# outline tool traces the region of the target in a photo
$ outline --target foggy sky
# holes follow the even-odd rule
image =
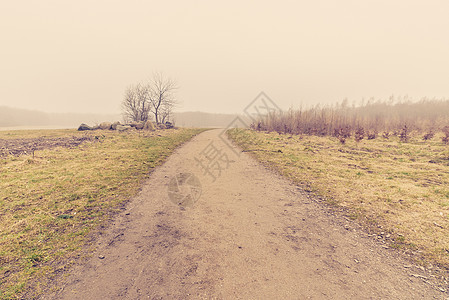
[[[126,86],[147,79],[155,72],[162,72],[178,81],[179,88],[176,98],[181,102],[178,111],[196,111],[238,113],[261,91],[265,91],[281,108],[318,103],[331,103],[347,98],[351,101],[372,97],[386,99],[392,95],[407,95],[413,98],[428,97],[449,98],[449,2],[445,0],[416,1],[412,0],[258,1],[208,1],[80,0],[74,1],[56,0],[14,1],[0,0],[0,105],[56,112],[118,113]]]

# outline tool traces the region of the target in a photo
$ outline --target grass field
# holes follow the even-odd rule
[[[0,157],[0,299],[18,298],[24,290],[33,289],[37,296],[48,278],[59,268],[64,268],[79,252],[88,239],[87,234],[115,213],[124,202],[137,193],[143,180],[148,177],[151,170],[165,160],[176,147],[202,131],[198,129],[172,129],[152,132],[135,131],[124,133],[105,131],[97,131],[86,133],[73,130],[44,130],[0,132],[0,140],[17,145],[22,139],[25,144],[33,144],[34,140],[42,141],[69,138],[71,139],[87,137],[86,141],[75,147],[50,147],[35,151],[34,158],[30,151],[25,155]]]
[[[402,251],[411,252],[417,263],[430,267],[441,266],[441,277],[449,268],[449,146],[442,143],[440,136],[428,141],[423,141],[421,137],[411,138],[409,142],[403,144],[397,136],[389,139],[362,140],[358,143],[352,138],[348,139],[345,144],[341,144],[337,138],[302,135],[281,134],[238,129],[232,129],[227,133],[235,142],[262,162],[274,168],[297,183],[303,186],[305,190],[323,199],[346,212],[346,216],[362,224],[369,231],[385,241],[391,247],[395,247]]]

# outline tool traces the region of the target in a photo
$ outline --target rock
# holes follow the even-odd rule
[[[133,128],[129,125],[117,125],[116,128],[117,131],[124,131],[132,129]]]
[[[112,126],[113,125],[109,122],[102,122],[99,126],[100,129],[105,130],[110,130]]]
[[[134,128],[137,128],[135,127],[139,124],[137,122],[133,122],[128,124],[126,124]]]
[[[116,130],[118,125],[121,125],[121,123],[117,121],[118,122],[114,122],[111,126],[111,128],[112,130]]]
[[[145,123],[143,122],[138,122],[135,127],[136,129],[141,130],[144,128]]]
[[[88,125],[84,123],[83,123],[78,127],[78,131],[82,131],[93,130],[91,129],[93,128]]]
[[[165,125],[167,129],[169,129],[173,128],[173,124],[170,122],[165,122]]]
[[[144,125],[143,129],[146,130],[154,131],[155,129],[155,127],[152,121],[149,120],[145,122]]]
[[[92,130],[99,130],[100,128],[100,126],[98,125],[96,125],[92,127]]]
[[[166,124],[161,124],[163,123],[159,124],[158,125],[159,129],[165,129],[168,128],[164,125]]]

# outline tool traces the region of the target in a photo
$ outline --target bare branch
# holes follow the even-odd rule
[[[176,103],[175,101],[174,94],[175,90],[178,88],[175,82],[169,78],[165,78],[161,73],[154,74],[150,92],[151,111],[154,115],[157,123],[164,122],[168,121],[171,113]]]
[[[171,115],[176,103],[174,96],[174,92],[178,88],[175,82],[169,78],[165,78],[161,73],[155,73],[152,80],[147,84],[139,84],[130,86],[126,89],[124,99],[122,103],[123,116],[126,122],[133,121],[146,121],[150,119],[150,113],[154,115],[156,123],[164,123],[170,120]]]

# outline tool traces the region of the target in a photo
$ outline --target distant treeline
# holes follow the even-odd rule
[[[117,115],[87,114],[59,113],[48,113],[37,111],[13,108],[0,106],[0,127],[22,127],[53,126],[70,127],[77,128],[82,123],[93,125],[99,124],[103,122],[113,122],[122,120],[122,116],[118,114]],[[198,112],[175,112],[172,118],[176,126],[185,127],[227,127],[238,116],[231,114],[221,114]]]
[[[348,106],[347,101],[329,106],[317,106],[307,109],[291,109],[286,112],[278,112],[260,118],[258,122],[252,123],[252,129],[263,130],[294,134],[303,134],[323,136],[327,135],[348,137],[356,134],[374,137],[381,132],[385,136],[390,134],[399,135],[405,131],[408,134],[412,132],[433,134],[439,131],[447,131],[449,124],[449,100],[425,99],[416,102],[410,101],[397,101],[391,99],[387,101],[369,101],[365,104]]]
[[[238,116],[239,115],[235,114],[219,114],[215,113],[195,112],[180,112],[174,114],[174,121],[176,126],[187,127],[206,127],[225,128],[229,126]],[[243,116],[239,116],[241,118],[249,124],[249,121]]]
[[[53,126],[76,127],[81,123],[90,123],[94,124],[109,121],[113,122],[121,118],[120,115],[96,114],[59,113],[47,113],[38,111],[13,108],[2,106],[0,106],[0,127],[27,126]]]

